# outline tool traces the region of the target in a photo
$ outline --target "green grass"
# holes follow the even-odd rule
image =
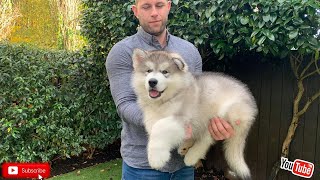
[[[122,169],[121,170],[122,164],[122,160],[120,159],[116,159],[118,160],[115,160],[89,167],[82,169],[76,170],[72,172],[49,178],[51,180],[119,180],[121,179],[121,175]]]

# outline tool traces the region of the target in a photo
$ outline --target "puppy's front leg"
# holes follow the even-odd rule
[[[149,164],[152,168],[156,169],[160,169],[169,161],[170,157],[170,151],[174,148],[178,146],[183,140],[185,136],[185,132],[184,127],[181,122],[180,124],[174,116],[169,116],[169,117],[161,119],[153,125],[150,135],[149,139],[148,150],[148,156]]]
[[[194,142],[194,141],[191,137],[190,139],[184,140],[183,144],[180,145],[178,149],[178,153],[181,155],[186,155],[186,154],[191,147],[193,146]]]

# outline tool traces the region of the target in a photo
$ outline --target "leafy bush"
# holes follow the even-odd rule
[[[108,81],[106,81],[106,76],[105,69],[102,62],[97,62],[95,57],[89,56],[91,55],[85,52],[82,60],[77,62],[77,70],[73,76],[72,87],[77,89],[74,92],[75,107],[73,111],[75,112],[75,118],[80,122],[79,126],[79,130],[81,130],[86,149],[90,151],[89,158],[96,148],[103,148],[107,145],[113,142],[120,137],[121,123],[117,114],[116,109],[109,91]]]
[[[50,161],[54,156],[69,157],[73,155],[77,155],[83,151],[88,150],[92,153],[95,148],[102,148],[119,137],[119,121],[116,121],[117,117],[109,114],[108,109],[114,109],[113,104],[109,102],[105,103],[94,99],[95,93],[102,93],[90,85],[93,74],[86,73],[92,63],[84,58],[79,53],[54,52],[50,52],[24,46],[13,46],[2,44],[0,46],[0,157],[0,163],[6,161],[17,161],[21,162],[40,161]]]
[[[136,32],[136,28],[138,24],[138,22],[134,17],[131,11],[131,6],[134,2],[134,0],[118,0],[112,1],[94,0],[96,1],[88,0],[82,0],[85,8],[82,20],[82,31],[83,35],[87,38],[89,44],[87,53],[91,54],[101,66],[104,62],[108,52],[115,43],[123,39],[124,37],[132,35]],[[98,55],[98,57],[95,56]]]
[[[221,0],[213,1],[209,0],[193,1],[184,1],[174,0],[169,18],[169,22],[168,27],[171,33],[187,40],[195,44],[198,48],[204,60],[229,58],[237,54],[258,53],[265,55],[281,57],[286,57],[290,51],[294,49],[302,53],[310,53],[320,47],[319,36],[315,36],[319,28],[320,18],[320,2],[316,0],[301,1],[287,0],[270,1],[266,0],[255,1],[247,0],[233,0],[229,1]],[[87,8],[84,15],[83,28],[83,33],[89,39],[90,51],[97,57],[96,62],[103,62],[107,53],[114,44],[125,37],[135,33],[138,23],[130,9],[135,0],[126,1],[122,0],[108,1],[97,0],[93,1],[87,0],[83,0],[84,4]]]
[[[319,36],[315,36],[319,28],[320,22],[320,2],[316,0],[301,1],[289,0],[280,0],[276,1],[262,0],[258,1],[242,0],[241,1],[235,0],[227,1],[223,0],[213,1],[207,0],[201,1],[172,1],[177,5],[173,7],[170,24],[169,26],[174,33],[196,44],[200,49],[205,59],[212,51],[221,59],[226,56],[231,57],[238,53],[246,54],[252,52],[256,52],[271,56],[282,57],[286,57],[292,50],[296,50],[303,54],[309,54],[320,48]]]
[[[80,131],[73,127],[74,124],[70,109],[65,102],[69,94],[68,89],[63,86],[59,89],[59,81],[69,76],[72,70],[68,68],[72,58],[77,58],[64,53],[59,53],[47,52],[21,46],[16,47],[7,45],[0,45],[0,125],[1,129],[0,140],[0,162],[7,161],[29,161],[40,160],[47,161],[56,154],[67,156],[78,154],[82,151],[81,144],[83,137],[80,133]]]

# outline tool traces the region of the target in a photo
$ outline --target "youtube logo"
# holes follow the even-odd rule
[[[8,174],[11,175],[17,175],[18,173],[18,167],[16,166],[9,166],[8,169]]]
[[[49,163],[6,163],[2,164],[2,176],[5,178],[38,178],[36,179],[49,178],[50,176],[50,167]]]

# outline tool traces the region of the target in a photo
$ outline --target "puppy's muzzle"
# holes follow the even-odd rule
[[[149,87],[149,96],[152,98],[157,98],[161,96],[161,94],[165,91],[158,91],[156,85],[157,87],[158,81],[158,80],[154,78],[152,78],[148,81]]]
[[[151,88],[153,88],[158,84],[158,80],[153,78],[151,78],[148,82],[148,83]]]

